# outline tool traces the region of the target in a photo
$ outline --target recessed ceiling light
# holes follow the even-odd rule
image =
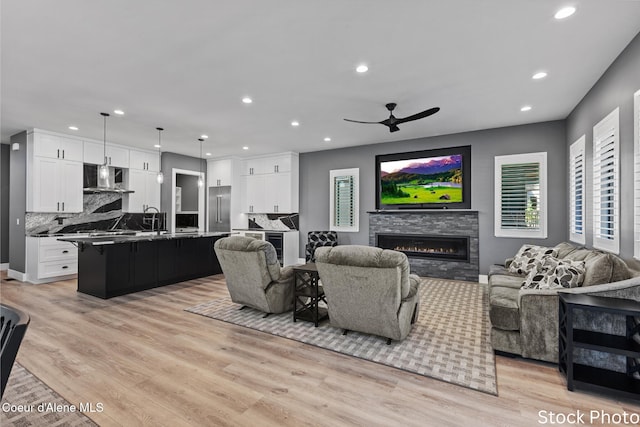
[[[297,121],[292,121],[291,124],[291,126],[295,127],[299,126],[299,122]]]
[[[245,150],[249,150],[249,147],[247,146],[243,146],[242,149]]]
[[[539,72],[538,72],[533,75],[532,78],[536,80],[544,78],[547,76],[547,73],[543,71]]]
[[[326,142],[330,142],[331,140],[331,138],[329,137],[325,137],[324,140]]]
[[[210,156],[213,154],[209,152],[208,152],[204,154],[206,154],[206,156]]]
[[[115,112],[114,113],[118,115],[123,115],[125,114],[123,110],[117,109],[113,111]]]
[[[159,144],[154,144],[154,147],[157,148],[161,148],[161,145]]]
[[[69,126],[68,129],[75,131],[79,130],[79,128],[75,126]]]
[[[208,139],[208,135],[204,134],[203,133],[200,137],[203,139]]]
[[[243,103],[247,104],[251,104],[253,102],[251,98],[249,97],[244,97],[242,100]]]
[[[368,66],[364,64],[361,64],[356,67],[356,71],[359,73],[366,73],[368,70]]]
[[[576,8],[572,6],[568,6],[558,10],[554,16],[555,19],[559,20],[564,19],[574,14],[576,10]]]
[[[533,108],[531,106],[527,105],[525,106],[523,106],[520,110],[520,111],[525,112],[529,111]]]

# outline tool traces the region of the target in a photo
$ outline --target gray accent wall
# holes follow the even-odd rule
[[[0,264],[9,263],[9,207],[10,163],[10,145],[6,144],[0,144]]]
[[[206,173],[207,167],[206,160],[174,153],[166,152],[161,154],[161,169],[164,174],[164,182],[161,187],[161,211],[167,213],[167,229],[170,229],[173,221],[170,214],[171,210],[172,196],[172,188],[174,185],[172,173],[172,169],[181,169],[197,172],[201,170],[205,173],[205,183],[206,181]],[[206,214],[206,202],[205,204],[205,216]]]
[[[25,131],[11,137],[11,143],[19,143],[19,150],[15,151],[10,151],[10,168],[9,213],[9,269],[23,273],[26,271],[26,250],[25,227],[26,201],[26,180],[27,158],[27,132]]]
[[[564,121],[548,122],[401,141],[300,154],[300,253],[303,258],[307,232],[314,230],[329,230],[329,171],[333,169],[360,168],[360,200],[359,233],[339,233],[339,243],[369,245],[369,220],[367,212],[375,209],[375,155],[468,145],[472,147],[472,209],[479,212],[480,274],[487,274],[491,264],[504,262],[505,258],[512,257],[523,243],[531,243],[552,246],[566,239],[566,224],[563,219],[567,217],[566,135]],[[548,152],[548,180],[549,184],[548,207],[549,226],[547,239],[535,239],[498,238],[494,236],[494,157],[498,155],[519,154],[533,152]]]
[[[592,220],[592,203],[591,190],[593,183],[592,179],[593,139],[593,127],[614,109],[619,107],[620,133],[620,203],[620,256],[633,267],[640,269],[640,263],[632,261],[634,228],[633,221],[633,158],[634,154],[633,143],[633,94],[640,89],[640,33],[630,43],[612,64],[566,119],[567,134],[566,147],[568,159],[569,146],[584,134],[587,172],[586,223],[586,245],[591,248],[593,243]],[[567,216],[566,239],[569,239],[569,216]]]

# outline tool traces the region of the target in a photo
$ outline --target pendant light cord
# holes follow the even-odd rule
[[[100,113],[103,117],[104,118],[103,123],[103,157],[105,167],[107,165],[106,146],[106,121],[108,116],[109,118],[109,113]]]

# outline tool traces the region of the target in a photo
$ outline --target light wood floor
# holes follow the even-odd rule
[[[579,391],[567,392],[564,380],[554,365],[501,357],[496,357],[499,398],[439,381],[185,312],[183,309],[227,294],[223,276],[214,276],[108,300],[103,300],[77,293],[75,279],[40,285],[31,285],[7,279],[3,272],[0,293],[2,302],[23,309],[31,315],[31,322],[17,358],[20,363],[74,405],[81,402],[102,403],[105,411],[87,415],[101,426],[215,426],[222,425],[255,426],[357,425],[370,426],[539,426],[541,411],[567,414],[579,411],[602,410],[609,414],[640,413],[637,403]]]

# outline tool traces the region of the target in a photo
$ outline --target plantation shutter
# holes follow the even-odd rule
[[[546,238],[546,153],[533,153],[520,155],[496,157],[496,201],[495,234],[500,237],[523,237]]]
[[[640,261],[640,90],[634,94],[634,150],[635,148],[634,175],[634,253],[634,257]]]
[[[585,216],[584,204],[585,194],[585,137],[584,135],[570,146],[569,171],[570,176],[569,183],[570,211],[570,240],[577,243],[585,244],[584,216]]]
[[[604,250],[615,253],[619,253],[619,128],[619,109],[616,109],[593,128],[593,220],[594,248]]]
[[[339,227],[352,226],[354,217],[354,195],[353,176],[339,176],[334,179],[336,201],[335,206],[334,225]]]
[[[359,232],[359,168],[352,168],[353,169],[330,170],[330,211],[329,230],[340,232]]]

